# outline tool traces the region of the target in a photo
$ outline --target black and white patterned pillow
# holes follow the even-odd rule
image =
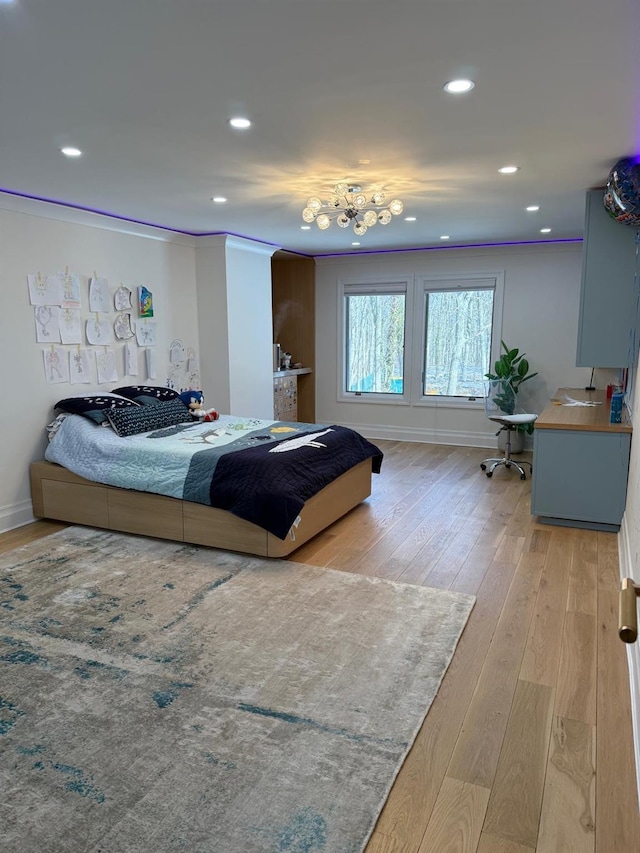
[[[106,412],[112,409],[139,408],[139,404],[132,400],[113,392],[106,392],[102,394],[95,394],[66,398],[57,402],[54,407],[68,414],[78,414],[98,424],[107,425]]]
[[[119,436],[123,437],[165,428],[193,420],[189,411],[180,399],[173,399],[165,402],[159,402],[154,405],[138,406],[131,408],[113,409],[106,412],[106,416],[113,429]]]
[[[179,397],[178,392],[170,388],[161,386],[135,385],[114,389],[114,392],[123,396],[142,405],[155,404],[172,400]]]

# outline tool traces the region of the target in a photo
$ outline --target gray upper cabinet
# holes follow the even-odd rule
[[[631,335],[636,319],[636,299],[634,279],[636,269],[635,248],[636,228],[617,222],[610,217],[603,205],[603,189],[587,191],[578,343],[576,366],[583,367],[619,368],[628,366],[634,354],[630,352]]]

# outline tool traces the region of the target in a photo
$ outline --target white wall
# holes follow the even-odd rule
[[[273,418],[274,405],[273,392],[271,259],[274,249],[237,238],[230,237],[227,241],[227,288],[231,399],[229,410],[231,414],[269,419]]]
[[[200,238],[195,249],[199,339],[200,343],[200,364],[201,384],[206,408],[215,408],[221,412],[229,412],[230,400],[229,345],[226,262],[226,236]]]
[[[618,540],[621,578],[631,577],[636,583],[640,582],[640,443],[637,436],[632,438],[626,507]],[[636,767],[638,782],[638,796],[640,804],[640,640],[627,646],[634,734]],[[640,371],[636,371],[634,385],[635,391],[632,421],[636,430],[640,428],[640,390],[637,385],[640,380]]]
[[[200,338],[202,386],[205,397],[205,405],[230,414],[268,419],[273,417],[271,258],[273,247],[242,238],[223,235],[199,238],[195,249]]]
[[[174,338],[181,338],[185,345],[198,349],[197,314],[193,239],[145,228],[138,229],[138,233],[121,233],[105,218],[76,212],[69,216],[77,221],[61,221],[64,212],[42,203],[17,201],[0,195],[0,325],[2,405],[0,409],[0,529],[7,529],[32,520],[28,470],[30,461],[42,458],[46,443],[45,425],[53,418],[53,404],[63,397],[98,389],[107,390],[118,385],[146,381],[142,356],[137,379],[128,376],[124,383],[121,344],[115,343],[120,382],[99,386],[95,380],[90,385],[46,384],[42,352],[46,345],[36,343],[34,309],[30,304],[27,283],[27,274],[69,270],[80,275],[82,284],[82,317],[88,318],[88,277],[94,274],[107,278],[112,292],[122,283],[135,290],[139,284],[145,284],[153,293],[159,335],[157,346],[157,384],[165,384],[168,370],[169,344]],[[118,224],[132,232],[135,227]]]
[[[336,340],[338,335],[338,284],[341,279],[356,281],[360,275],[366,280],[374,277],[432,275],[504,271],[504,299],[502,335],[507,344],[525,350],[533,369],[540,374],[522,386],[518,401],[530,411],[540,412],[558,387],[579,387],[587,385],[591,374],[587,368],[575,368],[582,254],[582,244],[551,244],[528,246],[377,254],[316,260],[316,417],[319,422],[336,422],[354,427],[369,437],[389,438],[480,446],[495,446],[495,428],[485,419],[483,408],[465,409],[443,405],[423,406],[378,405],[364,402],[337,401],[338,373]]]

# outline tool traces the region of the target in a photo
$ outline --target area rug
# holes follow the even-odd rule
[[[474,603],[471,596],[386,581],[284,561],[263,559],[75,526],[3,555],[0,564],[0,848],[8,853],[176,853],[358,853],[364,848],[395,777],[435,695]]]

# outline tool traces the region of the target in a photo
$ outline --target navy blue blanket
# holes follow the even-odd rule
[[[319,427],[318,431],[275,442],[268,442],[227,454],[219,459],[210,486],[210,502],[212,506],[226,510],[265,529],[284,540],[306,501],[342,474],[364,460],[371,458],[373,471],[379,473],[383,455],[377,447],[352,430],[335,425],[327,427]]]

